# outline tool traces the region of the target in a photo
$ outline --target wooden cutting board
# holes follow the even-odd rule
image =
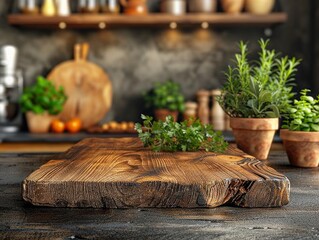
[[[233,147],[229,147],[225,154],[219,154],[203,152],[174,153],[154,152],[145,149],[138,138],[111,138],[107,139],[86,139],[75,145],[58,158],[50,161],[34,172],[23,181],[23,198],[27,201],[39,206],[66,207],[122,208],[153,207],[181,207],[185,208],[204,207],[214,207],[226,204],[243,207],[276,207],[285,205],[289,202],[290,182],[286,177],[258,160]]]
[[[59,117],[62,121],[67,121],[75,117],[80,118],[84,129],[96,124],[104,117],[111,107],[112,99],[112,86],[110,81],[103,69],[96,65],[87,61],[87,57],[89,49],[88,44],[77,44],[74,51],[75,59],[73,60],[62,63],[57,66],[51,71],[47,77],[50,80],[57,86],[63,86],[68,97],[67,101]]]

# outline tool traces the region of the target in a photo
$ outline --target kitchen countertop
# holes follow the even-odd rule
[[[0,133],[0,142],[9,143],[14,143],[19,142],[21,143],[26,142],[30,143],[34,142],[34,143],[38,142],[53,143],[69,142],[74,143],[79,141],[85,138],[100,137],[104,138],[107,137],[128,137],[137,136],[137,134],[128,133],[126,134],[98,133],[94,134],[90,133],[82,132],[74,134],[67,133],[57,134],[52,133],[38,134],[34,134],[26,132],[20,132],[16,133]],[[234,142],[234,138],[231,131],[224,131],[223,134],[226,141],[230,142]],[[278,134],[276,134],[273,142],[281,142]]]
[[[18,142],[22,143],[25,142],[29,143],[35,142],[33,143],[40,142],[53,143],[68,142],[75,143],[85,138],[89,138],[100,137],[102,138],[107,137],[128,137],[137,136],[137,134],[128,133],[126,134],[99,133],[94,134],[85,132],[73,133],[75,134],[67,133],[63,133],[59,134],[53,133],[47,133],[39,134],[24,132],[19,132],[17,133],[0,133],[0,142],[9,143],[14,143]]]
[[[267,164],[286,175],[291,180],[291,201],[287,206],[280,208],[269,208],[247,209],[232,207],[220,207],[212,209],[118,209],[78,209],[35,207],[24,202],[21,198],[21,181],[33,171],[52,158],[53,153],[40,154],[12,153],[0,154],[0,239],[131,239],[255,239],[319,239],[319,173],[318,168],[306,169],[291,167],[288,162],[286,155],[279,147],[272,150]]]

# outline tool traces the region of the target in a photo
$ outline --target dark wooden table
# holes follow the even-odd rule
[[[123,210],[93,209],[75,209],[34,207],[24,202],[21,198],[21,181],[28,175],[51,158],[53,154],[34,153],[22,154],[12,153],[0,154],[0,239],[118,239],[225,239],[319,239],[319,169],[303,169],[291,167],[284,152],[280,150],[272,150],[269,163],[273,167],[286,175],[291,181],[291,203],[283,208],[253,209],[247,209],[232,207],[221,207],[213,209],[135,209]]]

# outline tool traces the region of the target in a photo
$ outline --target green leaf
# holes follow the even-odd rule
[[[319,131],[319,125],[317,124],[311,124],[311,129],[315,131]]]
[[[280,113],[278,107],[275,105],[273,104],[269,106],[270,110],[271,108],[273,112],[275,117],[279,117],[280,115]]]
[[[250,99],[249,101],[248,99],[247,105],[252,108],[257,108],[258,107],[257,100],[255,99]]]
[[[301,125],[302,123],[303,122],[299,119],[295,119],[292,121],[294,124]]]
[[[261,91],[259,98],[259,101],[262,102],[272,102],[272,96],[271,92],[267,91]]]

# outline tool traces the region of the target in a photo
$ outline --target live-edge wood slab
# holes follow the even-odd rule
[[[148,207],[182,207],[186,208],[203,207],[214,207],[226,204],[243,207],[274,207],[286,205],[289,201],[290,185],[288,178],[256,159],[231,146],[223,155],[210,152],[179,152],[175,153],[161,152],[153,152],[143,147],[138,138],[118,138],[103,139],[93,138],[83,140],[71,148],[56,160],[52,160],[45,164],[25,179],[23,183],[23,199],[33,204],[41,206],[64,207],[125,208]]]

